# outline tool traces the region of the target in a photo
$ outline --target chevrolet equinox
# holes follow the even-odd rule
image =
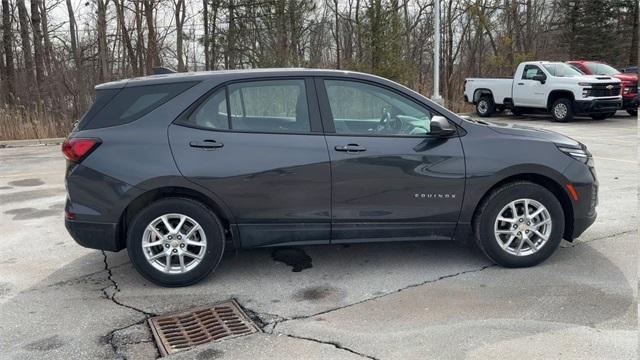
[[[384,241],[473,240],[491,260],[505,267],[528,267],[542,262],[554,252],[562,239],[574,240],[596,219],[597,183],[592,156],[582,143],[550,131],[512,125],[502,125],[462,118],[406,87],[373,75],[335,70],[268,69],[155,75],[97,85],[95,102],[61,146],[67,160],[65,224],[72,237],[82,246],[109,251],[127,250],[133,265],[145,278],[162,286],[185,286],[202,280],[218,266],[225,249]]]

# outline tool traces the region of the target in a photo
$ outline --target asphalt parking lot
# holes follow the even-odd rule
[[[588,145],[595,158],[600,184],[599,218],[594,225],[574,243],[563,242],[560,249],[544,264],[528,269],[506,269],[495,266],[477,251],[449,242],[306,247],[299,249],[311,258],[311,267],[295,273],[286,263],[274,260],[274,249],[263,249],[227,254],[217,272],[196,286],[174,289],[160,288],[144,280],[131,266],[125,252],[107,254],[79,247],[65,231],[62,218],[64,160],[57,146],[0,148],[0,215],[3,222],[0,252],[0,358],[32,359],[51,358],[154,358],[159,356],[145,320],[150,316],[178,311],[235,298],[260,324],[262,332],[200,347],[171,357],[189,359],[250,359],[271,358],[294,359],[387,359],[462,358],[485,359],[545,358],[596,359],[603,358],[636,359],[638,342],[638,133],[637,120],[620,111],[617,117],[602,121],[580,119],[568,124],[552,123],[547,116],[490,119],[548,128],[570,136]]]

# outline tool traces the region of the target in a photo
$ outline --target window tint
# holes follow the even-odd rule
[[[231,128],[246,131],[269,132],[310,132],[310,125],[307,100],[304,80],[270,80],[266,81],[247,82],[229,85],[228,89],[229,95],[229,103],[231,118]]]
[[[531,80],[537,75],[544,75],[544,73],[538,66],[532,65],[526,65],[523,74],[522,79]]]
[[[141,117],[181,93],[195,84],[192,82],[188,83],[177,83],[154,85],[130,87],[122,89],[94,117],[87,122],[87,128],[99,128],[119,125],[131,122]]]
[[[192,112],[184,122],[193,125],[200,127],[214,129],[229,129],[225,89],[224,88],[217,91],[212,95],[207,98],[204,102],[200,104],[196,110]]]
[[[410,100],[393,92],[380,87],[359,82],[335,80],[325,80],[325,84],[335,128],[337,134],[378,135],[398,135],[415,136],[428,134],[430,130],[430,120],[432,115],[429,111]]]
[[[100,110],[122,89],[105,89],[101,90],[96,90],[96,97],[94,102],[88,111],[84,115],[78,123],[77,129],[81,130],[94,118],[96,114],[100,112]]]

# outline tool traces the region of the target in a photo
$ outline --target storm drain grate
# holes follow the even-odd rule
[[[197,345],[250,334],[259,331],[257,327],[242,310],[235,300],[231,300],[209,307],[198,308],[183,312],[149,318],[149,323],[160,352],[164,356],[180,351],[189,349]]]

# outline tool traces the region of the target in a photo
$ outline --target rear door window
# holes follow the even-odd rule
[[[193,82],[184,82],[182,83],[175,83],[129,87],[121,90],[96,112],[91,118],[83,119],[81,124],[83,129],[88,129],[101,128],[120,125],[129,123],[145,115],[189,88],[196,84]],[[95,107],[100,99],[97,94]]]
[[[236,83],[228,86],[231,129],[243,131],[285,133],[301,133],[310,131],[310,120],[304,79],[287,79],[285,80],[271,80]]]

